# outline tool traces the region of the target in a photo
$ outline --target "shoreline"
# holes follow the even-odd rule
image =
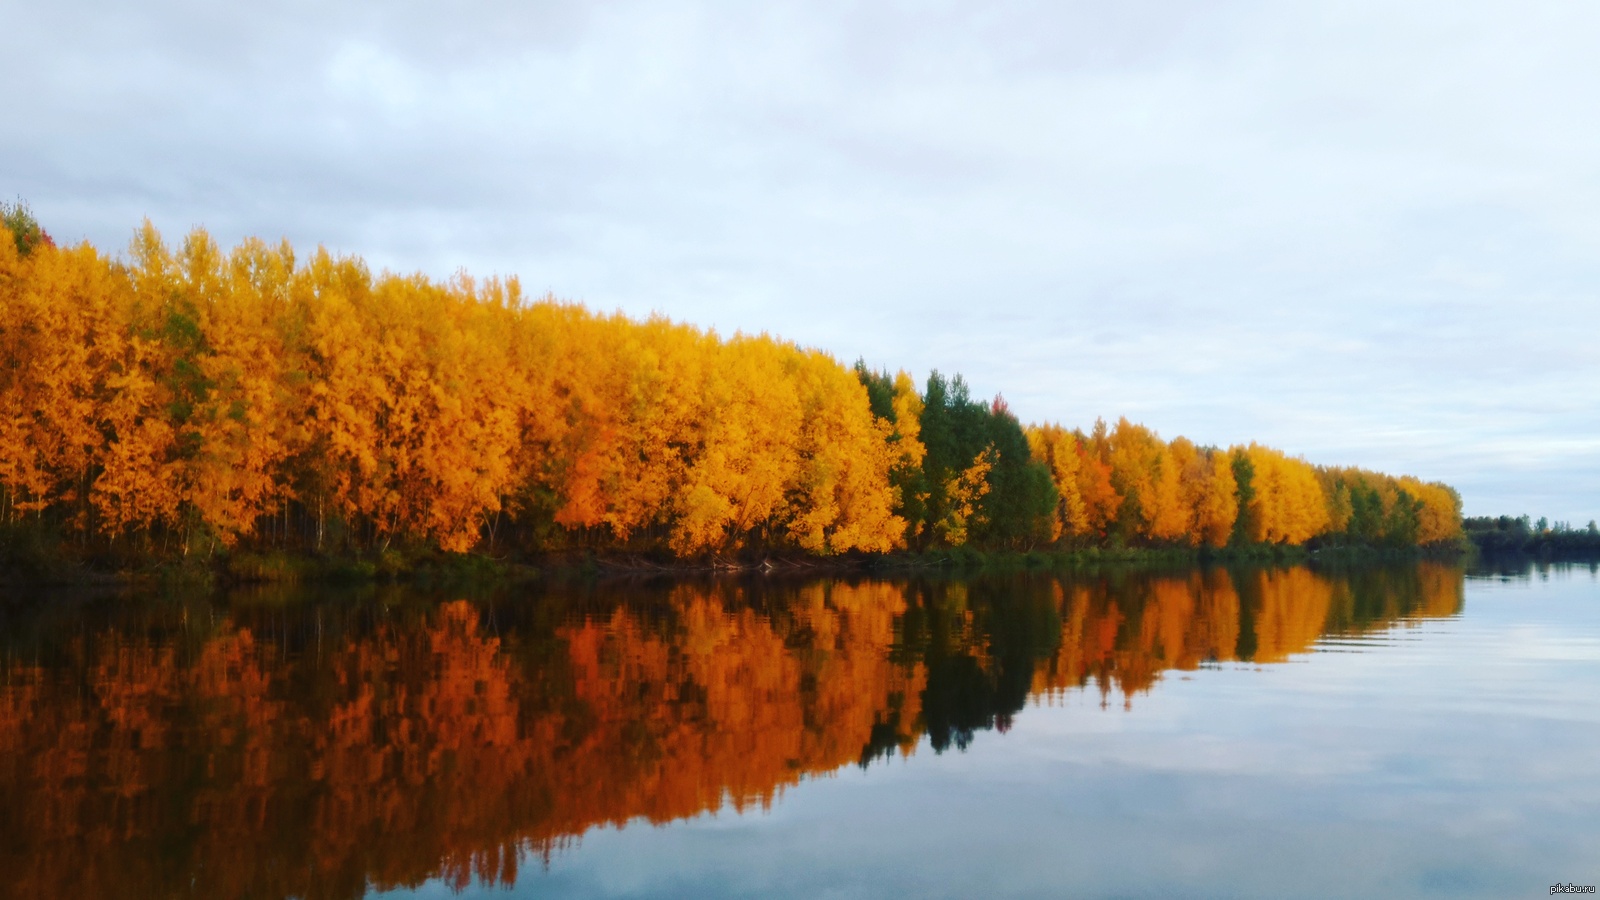
[[[432,552],[337,555],[280,551],[226,553],[119,568],[100,567],[61,556],[29,560],[0,569],[0,586],[133,587],[181,586],[222,588],[266,584],[350,585],[377,583],[486,586],[551,581],[757,576],[768,577],[899,577],[925,574],[962,575],[1026,572],[1086,572],[1105,568],[1145,570],[1222,566],[1291,565],[1334,566],[1398,563],[1426,559],[1464,559],[1480,555],[1471,545],[1447,544],[1427,547],[1249,545],[1240,547],[1144,547],[985,551],[967,547],[927,551],[896,551],[884,554],[845,554],[823,557],[767,552],[679,560],[642,554],[575,552],[536,554],[518,558]]]

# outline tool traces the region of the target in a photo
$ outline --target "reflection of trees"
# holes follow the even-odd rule
[[[966,747],[980,729],[1005,728],[1031,696],[1047,700],[1086,687],[1130,697],[1151,687],[1163,671],[1234,659],[1270,662],[1307,650],[1319,634],[1385,627],[1405,617],[1453,615],[1462,603],[1459,572],[1427,565],[1329,578],[1304,569],[1065,580],[1021,577],[961,583],[682,584],[636,592],[624,600],[566,594],[498,601],[429,603],[401,597],[294,603],[236,598],[227,610],[200,604],[123,605],[102,625],[5,622],[0,672],[0,883],[15,895],[357,896],[370,885],[513,880],[527,853],[550,854],[596,825],[667,821],[724,807],[767,806],[788,786],[850,764],[911,752],[924,733],[936,750]]]

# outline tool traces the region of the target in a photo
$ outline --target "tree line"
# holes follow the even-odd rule
[[[764,334],[724,336],[656,316],[642,321],[524,294],[517,280],[373,273],[360,259],[249,239],[226,252],[201,229],[171,248],[147,221],[120,259],[85,244],[58,248],[20,205],[3,210],[14,241],[0,241],[0,525],[48,533],[81,552],[171,557],[235,548],[361,553],[401,547],[500,554],[583,550],[703,558],[748,552],[823,555],[964,547],[1018,550],[1101,546],[1430,545],[1459,537],[1459,498],[1449,486],[1351,468],[1323,467],[1255,443],[1222,449],[1169,440],[1125,419],[1087,431],[1021,423],[1001,399],[975,400],[963,379],[934,373],[922,384]]]
[[[1485,556],[1530,556],[1559,560],[1600,560],[1600,525],[1591,519],[1585,527],[1575,527],[1567,521],[1550,522],[1545,516],[1535,521],[1526,515],[1515,517],[1502,515],[1498,517],[1472,517],[1464,520],[1465,534]]]

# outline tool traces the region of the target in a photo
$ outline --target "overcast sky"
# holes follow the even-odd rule
[[[1600,508],[1600,5],[1568,2],[1359,2],[725,3],[412,3],[0,0],[0,194],[24,198],[55,237],[120,252],[145,216],[175,242],[196,224],[227,245],[248,234],[362,255],[377,268],[519,275],[527,289],[641,316],[653,311],[724,332],[764,330],[881,368],[964,373],[978,396],[1002,393],[1023,419],[1086,426],[1124,414],[1161,432],[1220,445],[1259,440],[1319,463],[1354,464],[1456,484],[1470,514],[1527,513],[1586,523]]]

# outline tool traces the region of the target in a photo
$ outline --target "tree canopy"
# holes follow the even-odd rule
[[[250,239],[227,251],[198,229],[173,248],[146,222],[121,260],[86,246],[56,247],[21,204],[0,209],[14,240],[0,242],[0,523],[34,522],[83,545],[183,554],[236,546],[365,551],[402,543],[451,551],[610,550],[704,557],[755,550],[821,555],[967,546],[1010,549],[1348,542],[1403,546],[1449,541],[1460,535],[1459,497],[1447,486],[1349,468],[1325,468],[1258,444],[1204,448],[1124,419],[1085,430],[1021,423],[1002,398],[975,399],[963,377],[932,372],[919,392],[911,375],[843,365],[828,354],[763,334],[725,336],[657,317],[642,321],[524,294],[517,280],[373,273],[360,259]]]

